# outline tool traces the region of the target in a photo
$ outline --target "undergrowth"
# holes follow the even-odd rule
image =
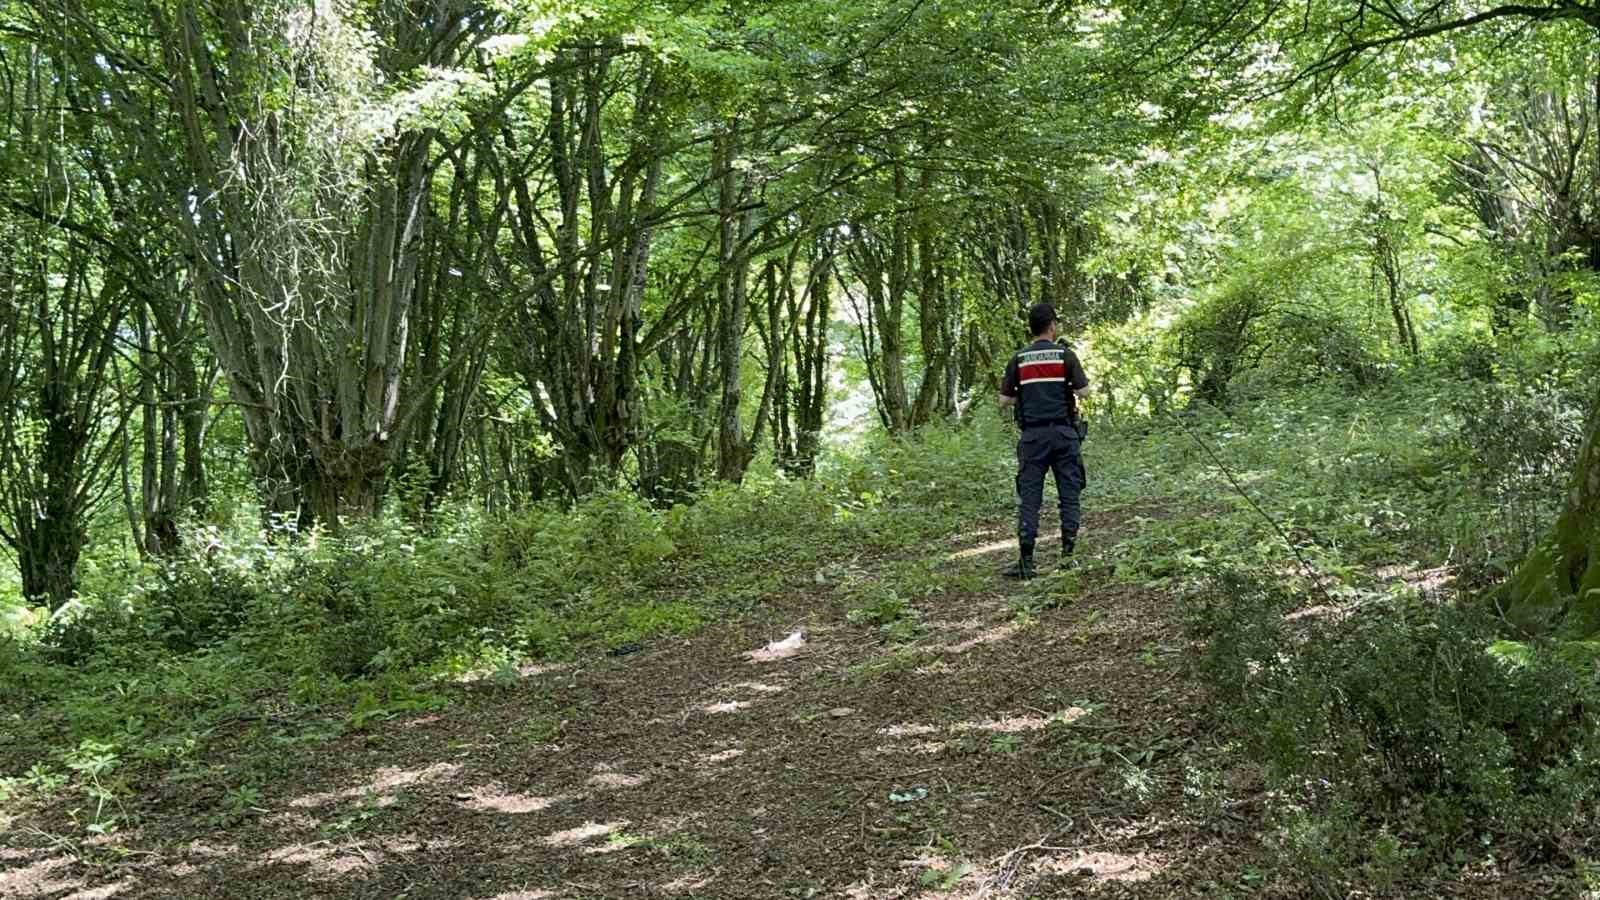
[[[1115,546],[1098,551],[1117,580],[1171,593],[1204,649],[1194,669],[1216,696],[1219,733],[1230,736],[1214,765],[1266,774],[1267,854],[1278,893],[1337,897],[1367,889],[1427,891],[1425,886],[1516,865],[1547,865],[1579,875],[1591,865],[1600,795],[1600,694],[1592,646],[1513,643],[1476,597],[1505,574],[1555,517],[1566,484],[1594,370],[1591,356],[1540,368],[1549,351],[1501,356],[1479,347],[1470,373],[1453,365],[1447,355],[1363,391],[1346,384],[1316,384],[1224,410],[1205,405],[1124,427],[1116,450],[1090,477],[1102,493],[1095,505],[1123,509],[1131,524]],[[1064,578],[1053,591],[1081,590]]]
[[[1220,733],[1231,736],[1226,766],[1264,772],[1267,849],[1278,893],[1337,897],[1375,888],[1413,896],[1435,884],[1516,866],[1548,866],[1580,876],[1591,866],[1600,794],[1600,691],[1592,645],[1516,642],[1477,598],[1510,569],[1557,513],[1575,450],[1590,360],[1529,377],[1536,363],[1514,358],[1464,380],[1444,360],[1370,392],[1310,388],[1251,407],[1194,410],[1148,438],[1135,465],[1198,516],[1168,520],[1155,512],[1113,553],[1119,578],[1172,591],[1203,650],[1194,669],[1214,691]]]
[[[177,557],[159,564],[102,569],[86,580],[85,596],[53,617],[35,616],[0,637],[0,775],[11,775],[3,793],[16,796],[70,774],[86,746],[115,761],[122,776],[171,769],[205,772],[213,756],[227,757],[238,781],[272,778],[275,755],[249,749],[306,746],[382,720],[444,705],[453,682],[487,676],[513,678],[523,663],[626,648],[748,610],[780,592],[814,590],[817,571],[844,548],[857,555],[895,555],[944,538],[966,521],[992,515],[1009,505],[1005,434],[987,427],[936,430],[911,441],[879,441],[857,455],[833,459],[814,482],[769,477],[707,492],[691,504],[658,511],[625,491],[597,494],[572,508],[542,507],[492,521],[459,509],[427,533],[392,519],[334,537],[199,532]],[[906,631],[889,593],[873,619],[895,637]]]
[[[1030,615],[1111,580],[1170,595],[1206,648],[1196,666],[1218,697],[1218,724],[1234,734],[1218,767],[1256,766],[1266,773],[1270,848],[1283,882],[1335,897],[1357,883],[1380,886],[1495,863],[1497,853],[1581,867],[1596,794],[1595,678],[1570,648],[1501,642],[1497,624],[1441,587],[1449,577],[1465,595],[1496,579],[1519,554],[1523,534],[1554,514],[1580,379],[1454,372],[1445,360],[1365,387],[1314,382],[1251,404],[1097,422],[1086,445],[1090,523],[1079,544],[1084,568],[1044,578],[1018,593],[1019,615]],[[282,775],[289,750],[449,702],[451,684],[468,678],[514,681],[524,663],[625,649],[746,611],[783,592],[832,592],[862,636],[895,647],[884,667],[918,666],[929,599],[982,590],[992,558],[950,564],[946,547],[976,521],[1005,521],[1012,509],[1009,433],[984,415],[973,422],[830,459],[813,482],[762,476],[661,511],[619,491],[492,521],[459,509],[425,533],[392,520],[335,537],[210,534],[164,565],[98,571],[72,611],[0,637],[0,803],[65,790],[90,814],[79,825],[110,831],[138,814],[130,798],[141,775],[176,768],[183,778],[219,778],[217,821],[246,819],[254,787]],[[529,720],[521,739],[537,744],[561,733],[565,714],[552,707]],[[1220,806],[1229,798],[1219,768],[1195,769],[1194,793]],[[838,579],[867,559],[875,577]],[[1504,436],[1517,428],[1537,432],[1525,445]]]
[[[1497,624],[1476,606],[1432,603],[1406,593],[1340,616],[1329,610],[1294,620],[1284,615],[1306,601],[1279,585],[1223,569],[1190,597],[1189,622],[1208,643],[1199,667],[1224,705],[1225,717],[1266,772],[1270,843],[1293,878],[1339,897],[1359,880],[1390,882],[1494,863],[1496,856],[1572,863],[1595,834],[1595,800],[1600,797],[1600,691],[1590,667],[1578,667],[1555,645],[1533,646],[1513,655],[1498,652]]]

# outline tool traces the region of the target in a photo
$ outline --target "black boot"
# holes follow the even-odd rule
[[[1032,579],[1037,574],[1033,559],[1034,546],[1032,542],[1020,544],[1020,559],[1001,574],[1005,577],[1022,580]]]
[[[1063,571],[1072,568],[1076,565],[1073,555],[1075,547],[1075,535],[1070,535],[1063,533],[1060,551],[1060,556],[1059,569]]]

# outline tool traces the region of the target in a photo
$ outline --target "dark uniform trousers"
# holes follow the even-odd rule
[[[1018,470],[1016,485],[1019,498],[1018,513],[1018,531],[1020,542],[1025,546],[1032,546],[1037,537],[1045,474],[1053,471],[1058,494],[1061,529],[1064,538],[1075,539],[1080,525],[1080,495],[1086,484],[1086,474],[1081,457],[1081,437],[1073,425],[1059,424],[1024,428],[1017,447]]]

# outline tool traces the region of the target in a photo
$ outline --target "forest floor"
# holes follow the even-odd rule
[[[1090,514],[1081,589],[1071,603],[1044,609],[1055,578],[1018,586],[994,576],[983,590],[933,593],[912,603],[922,623],[913,639],[889,643],[875,626],[848,621],[848,599],[876,577],[883,560],[845,558],[815,574],[815,590],[758,608],[753,614],[627,655],[525,669],[516,684],[489,678],[464,685],[446,710],[381,723],[299,754],[291,776],[267,788],[230,828],[210,820],[216,787],[172,780],[144,799],[138,828],[116,835],[120,862],[94,866],[92,848],[51,842],[45,829],[0,857],[0,896],[33,898],[242,897],[589,898],[614,897],[971,897],[1171,895],[1177,885],[1205,883],[1221,857],[1238,856],[1246,809],[1202,825],[1183,811],[1184,760],[1209,742],[1203,697],[1182,671],[1183,637],[1171,598],[1150,590],[1092,585],[1108,572],[1091,550],[1151,508]],[[929,550],[945,573],[997,571],[1014,553],[1008,521],[990,521]]]
[[[843,556],[815,572],[811,590],[765,603],[752,613],[621,656],[600,656],[459,684],[447,708],[381,721],[318,745],[283,748],[285,775],[219,821],[221,785],[171,776],[140,796],[134,822],[115,836],[81,843],[52,836],[64,811],[38,808],[15,824],[0,853],[0,896],[11,898],[290,897],[451,898],[930,898],[1290,896],[1267,872],[1260,778],[1235,762],[1210,765],[1228,753],[1187,658],[1192,650],[1172,592],[1114,581],[1107,548],[1154,519],[1178,514],[1171,504],[1150,503],[1089,513],[1080,569],[1018,585],[993,575],[1013,553],[1009,521],[987,520],[927,550],[933,587],[910,599],[898,632],[850,615],[880,584],[893,559]],[[1463,886],[1439,894],[1527,897],[1541,892],[1536,878],[1513,887]],[[1209,771],[1222,780],[1197,790],[1193,773]]]

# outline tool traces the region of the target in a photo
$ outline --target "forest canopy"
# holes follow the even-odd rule
[[[1281,202],[1270,230],[1309,267],[1364,254],[1383,280],[1397,342],[1417,354],[1419,296],[1455,318],[1487,303],[1496,334],[1534,317],[1564,328],[1582,274],[1595,268],[1592,32],[1586,7],[1435,5],[1414,15],[1384,4],[1045,5],[1008,3],[728,4],[86,4],[55,0],[21,6],[5,36],[7,83],[7,533],[30,597],[66,603],[92,522],[108,521],[119,497],[140,553],[167,554],[215,498],[210,468],[269,521],[337,527],[403,504],[414,519],[459,496],[494,511],[624,483],[658,504],[688,496],[708,478],[738,483],[758,456],[801,476],[815,468],[840,352],[858,361],[880,426],[899,435],[953,415],[992,381],[1029,303],[1056,301],[1078,329],[1192,305],[1269,220],[1228,209]],[[1178,331],[1175,358],[1148,360],[1174,386],[1216,401],[1251,340],[1243,333],[1204,349]]]

